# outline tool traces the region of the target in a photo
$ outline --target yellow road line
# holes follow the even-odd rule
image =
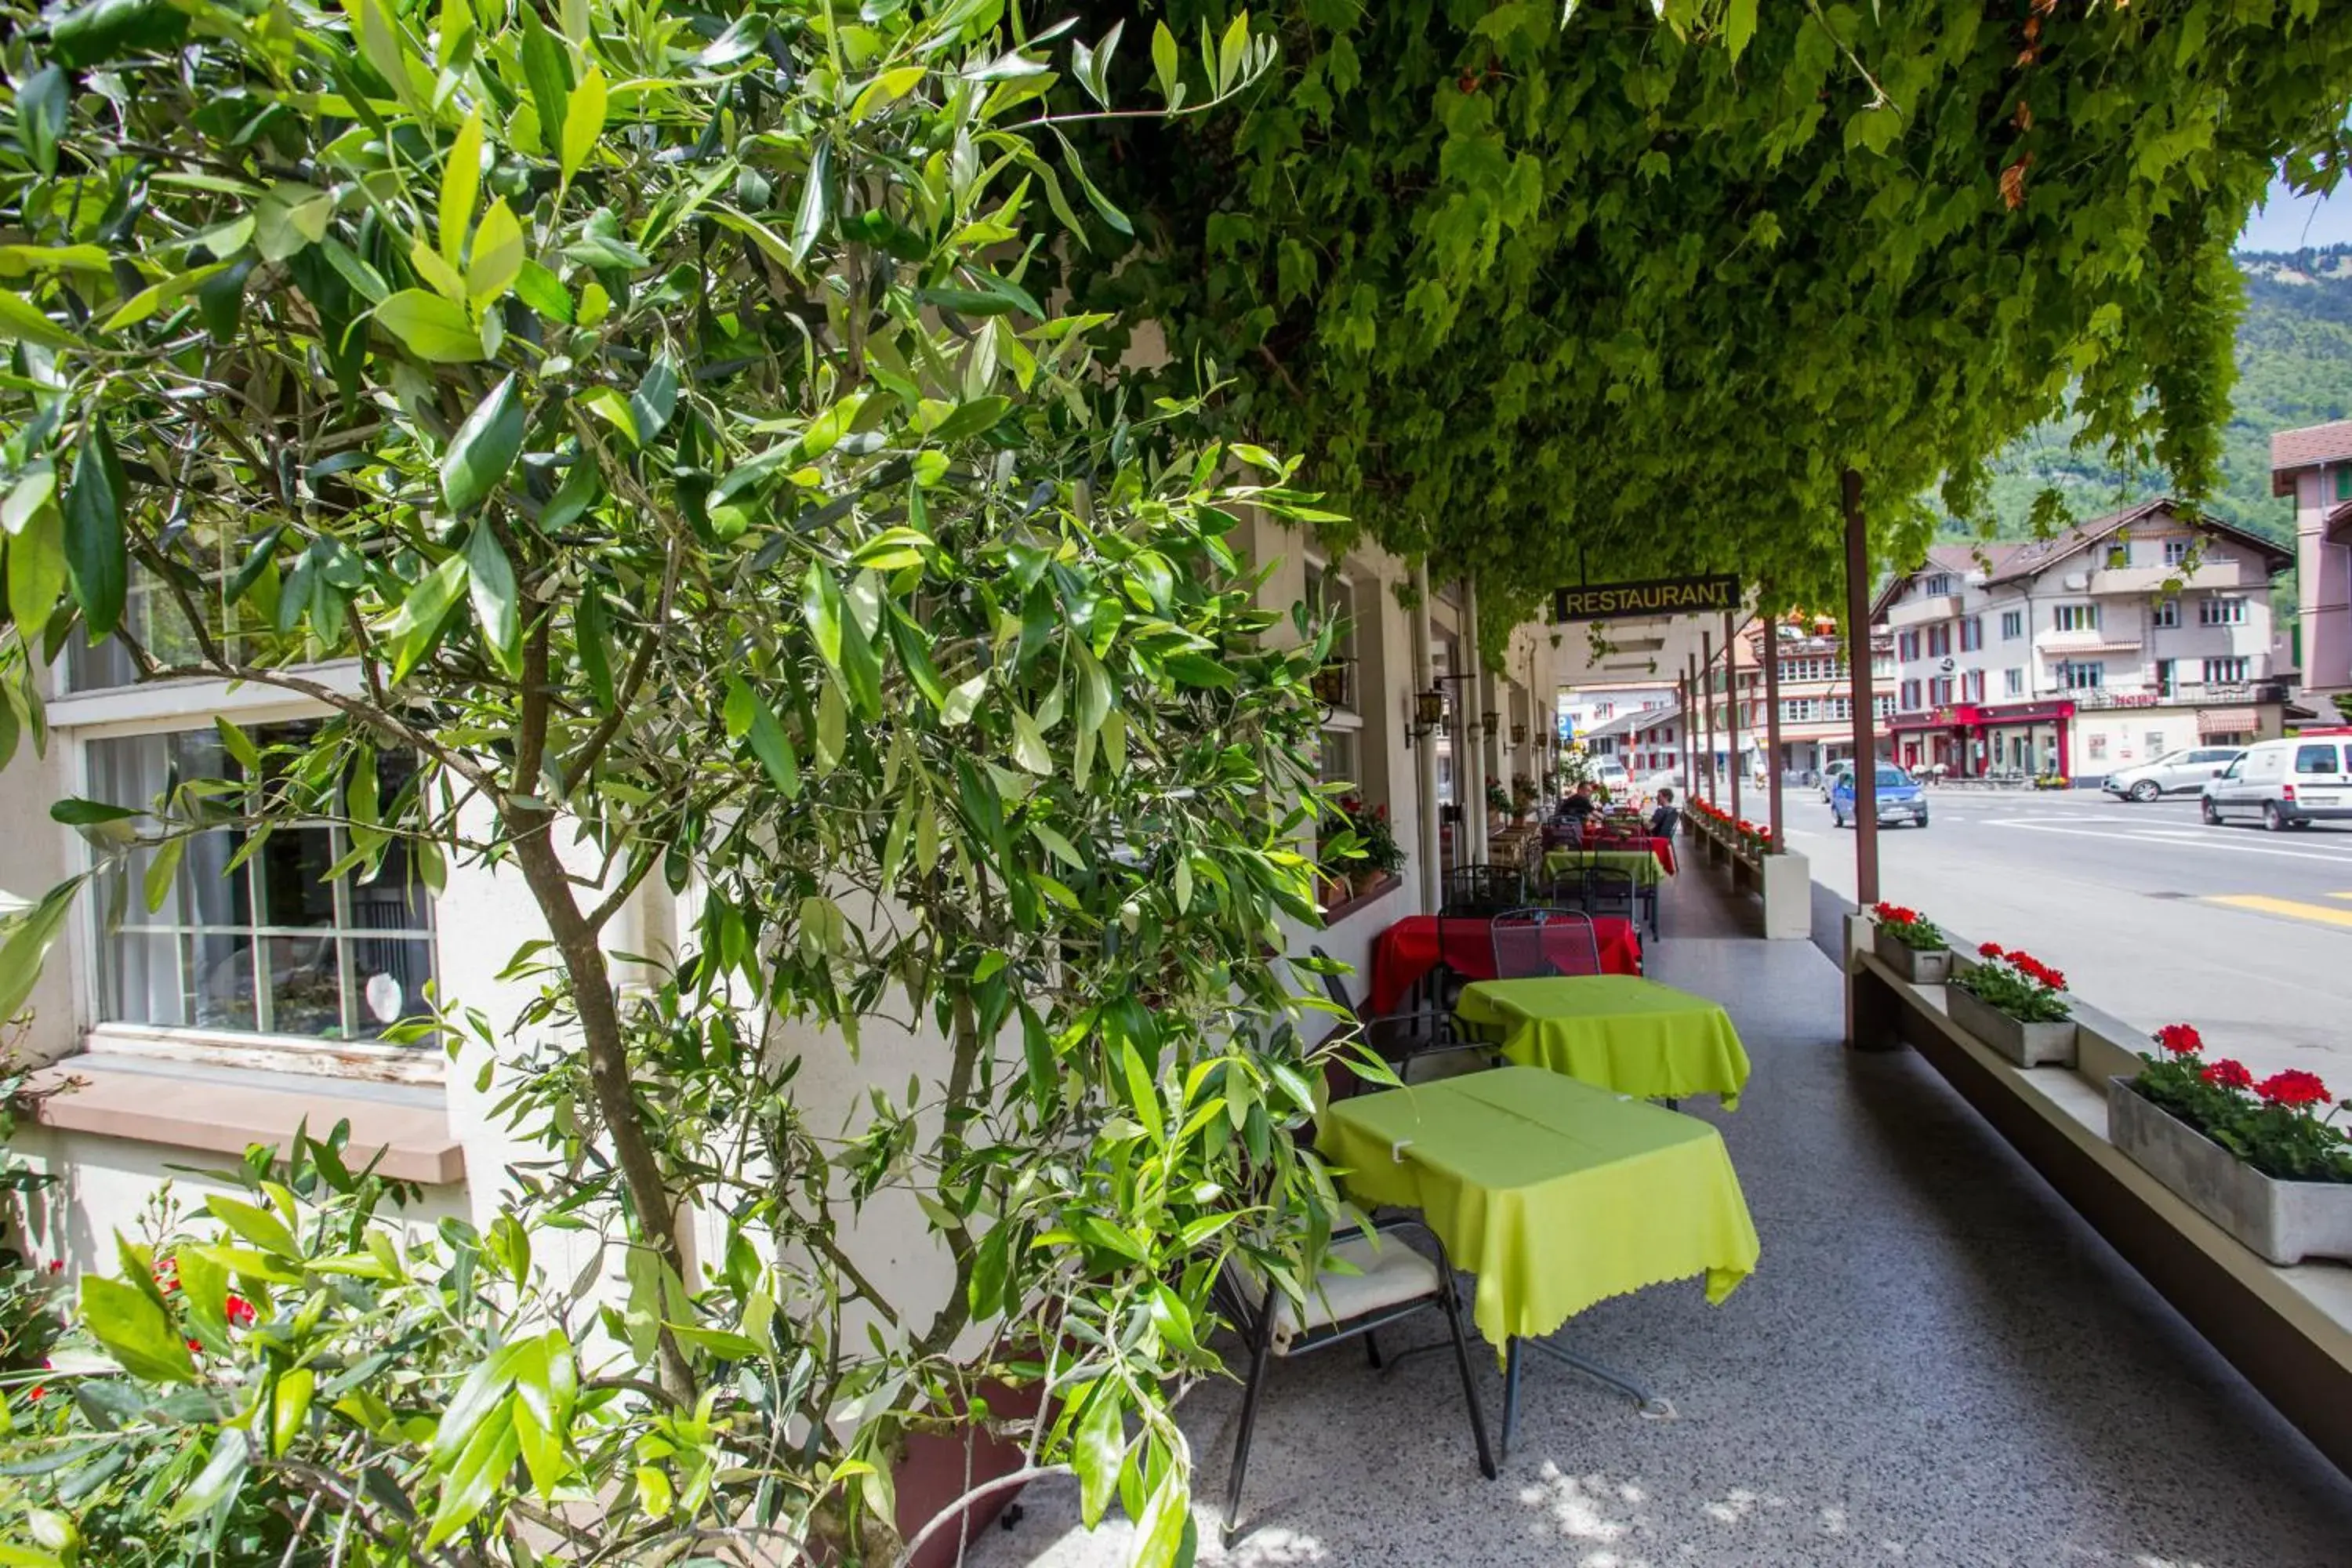
[[[2214,904],[2352,929],[2352,911],[2326,906],[2260,895],[2248,894],[2213,897],[2204,900]],[[2329,896],[2341,898],[2348,895],[2336,894]]]

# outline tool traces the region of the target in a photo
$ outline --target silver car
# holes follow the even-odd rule
[[[2221,777],[2228,767],[2244,754],[2245,748],[2238,746],[2209,746],[2178,750],[2142,764],[2108,773],[2101,784],[2105,793],[2137,802],[2152,802],[2163,795],[2200,793],[2209,781]]]

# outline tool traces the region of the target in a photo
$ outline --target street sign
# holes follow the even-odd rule
[[[1554,618],[1557,622],[1589,621],[1738,610],[1742,596],[1738,579],[1729,574],[1559,588],[1555,592]]]

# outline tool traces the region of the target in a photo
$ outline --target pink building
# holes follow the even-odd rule
[[[2352,419],[2275,433],[2271,443],[2273,494],[2293,497],[2295,501],[2303,689],[2318,699],[2352,689]]]

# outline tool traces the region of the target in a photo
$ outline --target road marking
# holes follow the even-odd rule
[[[2334,892],[2326,895],[2331,898],[2347,900],[2352,900],[2352,891]]]
[[[2020,818],[1990,824],[2032,831],[2091,837],[2115,842],[2153,844],[2167,847],[2196,847],[2221,852],[2310,859],[2340,865],[2352,863],[2352,854],[2332,853],[2269,847],[2254,844],[2227,841],[2201,835],[2187,840],[2157,837],[2147,831],[2115,832],[2051,825]]]
[[[2204,901],[2224,906],[2352,929],[2352,911],[2262,895],[2214,896]],[[2336,894],[2332,896],[2341,898],[2348,895]]]

